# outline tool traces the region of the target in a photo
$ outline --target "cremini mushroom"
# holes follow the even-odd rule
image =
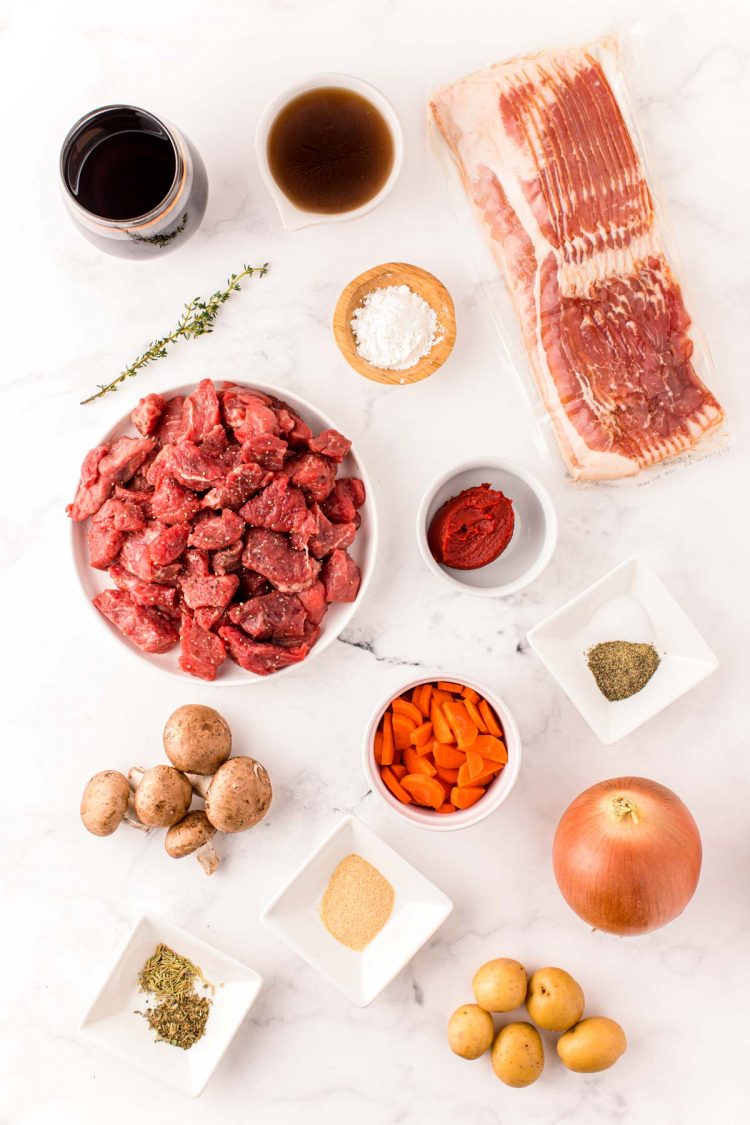
[[[194,788],[205,800],[205,812],[210,822],[221,832],[234,833],[243,831],[258,823],[266,814],[272,799],[272,788],[268,774],[263,765],[252,758],[239,756],[230,759],[223,764],[212,778],[191,778]]]
[[[194,854],[206,874],[210,875],[214,873],[221,861],[213,848],[212,840],[217,830],[209,821],[203,810],[193,810],[168,829],[165,838],[165,849],[168,855],[174,858],[181,858]]]
[[[202,775],[212,775],[230,756],[232,745],[231,729],[225,719],[211,707],[199,705],[184,705],[177,709],[168,719],[163,732],[163,743],[166,754],[174,767],[181,771]]]
[[[143,823],[152,827],[168,827],[182,819],[189,808],[192,798],[192,788],[187,778],[179,771],[170,766],[158,765],[147,770],[140,767],[134,767],[129,771],[128,779],[135,792],[134,804],[137,816]]]
[[[131,790],[128,780],[121,772],[114,770],[105,770],[94,775],[86,785],[81,802],[80,813],[83,824],[90,833],[103,837],[113,834],[124,821],[133,827],[148,831],[148,827],[138,821],[134,811]]]

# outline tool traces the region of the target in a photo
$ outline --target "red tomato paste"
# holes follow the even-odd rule
[[[514,528],[514,515],[512,503],[502,492],[493,490],[488,483],[465,490],[442,505],[433,518],[428,531],[428,542],[434,558],[440,563],[453,569],[468,570],[482,567],[497,559],[510,543]]]

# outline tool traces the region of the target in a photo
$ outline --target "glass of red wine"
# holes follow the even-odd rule
[[[199,227],[207,205],[208,183],[204,162],[190,141],[174,127],[141,108],[125,105],[109,105],[85,115],[72,127],[61,148],[60,170],[67,209],[81,233],[103,251],[125,258],[138,259],[163,255],[187,241]]]

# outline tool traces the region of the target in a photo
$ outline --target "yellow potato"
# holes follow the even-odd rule
[[[530,1017],[537,1026],[546,1030],[561,1032],[566,1031],[579,1021],[583,1015],[585,1004],[584,994],[579,984],[564,970],[552,967],[546,967],[533,973],[529,979],[526,1006]]]
[[[491,1050],[491,1061],[494,1072],[499,1079],[508,1086],[519,1088],[529,1086],[538,1079],[544,1069],[544,1051],[541,1038],[537,1030],[529,1023],[511,1023],[501,1029],[496,1038]]]
[[[482,1008],[475,1004],[466,1004],[458,1008],[451,1016],[448,1025],[448,1039],[451,1050],[464,1059],[473,1060],[483,1055],[492,1043],[494,1032],[492,1016]]]
[[[519,962],[508,958],[497,958],[486,963],[475,973],[472,984],[477,1003],[488,1012],[510,1012],[522,1005],[526,996],[527,986],[526,970]]]
[[[623,1030],[619,1024],[610,1019],[602,1017],[590,1017],[581,1021],[560,1037],[557,1044],[558,1055],[566,1067],[574,1072],[591,1073],[607,1069],[617,1061],[627,1048],[627,1041]]]

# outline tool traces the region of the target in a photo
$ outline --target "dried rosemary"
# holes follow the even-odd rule
[[[652,644],[634,643],[622,641],[611,641],[597,644],[586,653],[587,663],[602,694],[610,701],[619,701],[629,698],[644,688],[656,671],[660,662],[660,657]]]
[[[145,964],[139,975],[139,986],[141,991],[159,997],[160,1001],[157,1005],[135,1013],[143,1016],[157,1035],[157,1042],[164,1041],[184,1049],[191,1047],[204,1035],[212,1001],[207,996],[198,994],[195,989],[195,981],[200,980],[204,990],[214,991],[214,986],[206,980],[200,968],[184,957],[178,954],[162,942]]]

